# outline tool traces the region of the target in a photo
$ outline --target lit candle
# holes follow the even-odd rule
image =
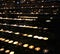
[[[14,54],[14,51],[12,51],[8,54]]]
[[[7,43],[13,43],[13,40],[11,40]]]
[[[38,38],[38,36],[34,36],[33,38]]]
[[[33,49],[34,47],[34,45],[30,45],[29,48],[29,49]]]
[[[14,41],[16,42],[13,42],[13,44],[18,44],[18,41]]]
[[[5,41],[5,38],[2,38],[1,41]]]
[[[4,48],[1,48],[0,51],[4,51]]]
[[[46,20],[46,22],[51,22],[51,20]]]
[[[9,42],[9,39],[6,39],[5,42]]]
[[[35,49],[36,51],[40,51],[42,49],[40,47],[36,47]]]
[[[32,37],[32,35],[28,35],[28,37]]]
[[[44,53],[48,53],[48,49],[44,49],[43,51]]]
[[[44,38],[40,36],[39,38],[38,36],[38,39],[42,39]]]
[[[6,50],[5,53],[9,53],[10,51],[11,50]]]
[[[24,44],[23,47],[28,47],[28,44]]]
[[[47,30],[49,28],[43,28],[43,30]]]
[[[46,37],[44,37],[43,40],[48,40],[48,38]]]
[[[19,32],[15,32],[14,34],[19,35],[20,33]]]
[[[23,36],[27,36],[29,34],[23,34]]]

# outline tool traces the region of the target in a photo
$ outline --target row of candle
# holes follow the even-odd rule
[[[28,13],[24,12],[18,12],[16,13],[7,13],[10,14],[46,14],[44,15],[54,14],[55,15],[59,13],[56,12],[51,12],[53,13],[44,12],[46,13],[42,12],[32,12]],[[7,14],[5,12],[1,13],[0,11],[0,14]]]
[[[23,37],[28,37],[36,39],[44,40],[48,40],[48,37],[45,37],[36,35],[28,34],[24,34],[19,32],[15,32],[8,30],[0,29],[0,32],[12,33],[16,35],[18,35],[22,34]]]
[[[34,16],[36,17],[32,16],[17,16],[20,17],[22,19],[37,19],[39,17]],[[0,18],[2,18],[1,16]],[[8,18],[7,16],[6,18]]]
[[[48,28],[44,28],[35,26],[31,26],[23,25],[11,24],[4,23],[0,23],[0,25],[4,25],[9,26],[18,27],[27,28],[38,29],[48,30]]]
[[[19,20],[31,21],[35,21],[37,19],[28,19],[24,18],[26,19],[22,18],[4,18],[0,17],[0,19],[5,20],[16,20],[21,21]],[[46,22],[51,22],[51,20],[46,20]]]
[[[14,51],[9,50],[5,50],[5,48],[0,48],[0,52],[4,52],[10,54],[14,54]]]
[[[21,20],[28,19],[37,19],[38,17],[26,16],[18,16],[18,18],[12,18],[4,17],[6,18],[0,17],[0,19],[5,19],[12,20],[16,20],[23,19]],[[53,19],[53,17],[48,18],[51,19]]]
[[[55,8],[60,7],[59,5],[52,5],[50,6],[40,5],[39,8]],[[31,4],[27,4],[26,6],[22,5],[21,4],[20,8],[38,8],[38,6],[37,5],[33,6],[27,6]],[[11,7],[4,6],[6,7],[0,8],[1,9],[16,9],[18,7],[12,6],[14,7],[10,6]],[[33,5],[32,3],[31,5]]]
[[[34,45],[26,44],[24,44],[21,42],[16,41],[4,38],[0,38],[0,42],[1,41],[11,44],[24,47],[25,48],[34,49],[36,51],[40,51],[41,49],[41,48],[37,46],[36,48]],[[44,51],[43,49],[44,53],[48,53],[48,49],[44,49]]]
[[[9,20],[16,20],[21,21],[19,20],[30,21],[35,21],[37,19],[30,18],[32,19],[28,18],[7,18],[9,17],[4,18],[0,17],[0,19]]]

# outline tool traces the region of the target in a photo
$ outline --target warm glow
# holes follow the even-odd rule
[[[28,44],[24,44],[23,47],[28,47]]]
[[[17,26],[17,24],[15,24],[12,26]]]
[[[48,40],[48,38],[46,37],[44,37],[43,40]]]
[[[34,19],[38,18],[38,17],[26,16],[22,16],[19,18],[28,19],[34,18]]]
[[[1,48],[0,51],[4,51],[4,48]]]
[[[43,28],[43,30],[47,30],[49,28]]]
[[[1,41],[5,41],[5,38],[2,38]]]
[[[21,34],[19,32],[15,32],[16,36],[17,35]]]
[[[46,22],[51,22],[51,20],[46,20]]]
[[[23,34],[23,36],[27,36],[29,34]]]
[[[9,39],[6,39],[5,42],[9,42]]]
[[[14,33],[11,31],[7,32],[10,33]]]
[[[38,36],[34,36],[33,38],[38,38]]]
[[[32,11],[31,14],[34,14]]]
[[[30,45],[29,48],[29,49],[33,49],[34,47],[34,45]]]
[[[5,30],[5,32],[9,32],[9,30]]]
[[[43,37],[38,37],[38,39],[43,39]]]
[[[1,41],[5,41],[5,38],[0,38]]]
[[[36,47],[35,49],[36,51],[40,51],[41,50],[40,47]]]
[[[14,51],[12,51],[8,54],[14,54]]]
[[[54,7],[54,5],[51,6]]]
[[[12,44],[18,44],[18,41],[16,41]]]
[[[0,38],[1,41],[3,39],[1,38]]]
[[[11,50],[6,50],[5,53],[9,53],[10,51]]]
[[[32,35],[28,35],[28,37],[32,37]]]
[[[0,30],[1,31],[3,31],[3,29]]]
[[[45,6],[40,6],[43,8]]]
[[[13,40],[11,40],[7,43],[13,43]]]
[[[32,28],[37,29],[39,27],[34,27]]]
[[[48,53],[48,49],[44,49],[43,51],[44,53]]]

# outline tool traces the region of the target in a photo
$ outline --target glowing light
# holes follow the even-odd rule
[[[20,14],[23,14],[21,11]]]
[[[46,20],[46,22],[51,22],[51,20]]]
[[[11,31],[7,32],[10,33],[14,33]]]
[[[38,39],[43,39],[43,37],[38,37]]]
[[[32,11],[31,14],[34,14]]]
[[[12,44],[18,44],[18,41],[16,41]]]
[[[54,5],[51,6],[54,8]]]
[[[17,24],[13,24],[15,25],[11,25],[13,26],[17,26]]]
[[[19,2],[16,3],[19,4]]]
[[[34,36],[33,38],[38,38],[38,36]]]
[[[33,49],[34,47],[35,46],[31,45],[30,44],[29,49]]]
[[[43,30],[47,30],[49,28],[43,28]]]
[[[8,54],[14,54],[14,51],[12,51]]]
[[[35,49],[36,51],[40,51],[41,50],[40,47],[36,47]]]
[[[23,34],[23,36],[27,36],[29,34]]]
[[[50,17],[50,19],[53,19],[53,17]]]
[[[41,1],[44,2],[44,0]]]
[[[28,35],[28,37],[32,37],[32,35]]]
[[[45,6],[40,6],[43,8]]]
[[[11,50],[6,50],[5,53],[9,53],[10,51]]]
[[[5,22],[3,25],[7,25]]]
[[[11,40],[7,43],[13,43],[13,40]]]
[[[32,28],[37,29],[39,27],[34,27]]]
[[[3,31],[3,29],[0,30],[1,31]]]
[[[4,48],[1,48],[0,51],[4,51]]]
[[[48,49],[44,49],[43,51],[44,53],[48,53]]]
[[[3,39],[2,37],[1,41],[5,41],[4,37]]]
[[[9,30],[7,30],[4,32],[9,32]]]
[[[19,32],[15,32],[14,34],[19,35],[20,33]]]
[[[24,44],[23,47],[28,47],[28,44]]]
[[[1,38],[0,38],[1,41],[3,39]]]
[[[0,38],[1,41],[3,38]]]
[[[43,40],[48,40],[48,38],[46,37],[44,37]]]
[[[5,42],[9,42],[9,39],[6,39]]]

